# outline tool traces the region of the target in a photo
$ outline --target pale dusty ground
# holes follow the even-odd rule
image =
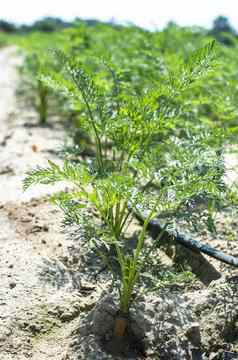
[[[30,200],[32,197],[44,195],[52,191],[52,187],[39,186],[34,188],[26,193],[22,192],[22,181],[27,170],[37,165],[43,166],[47,164],[47,159],[55,160],[57,158],[52,155],[58,148],[63,140],[63,134],[58,125],[54,129],[26,126],[33,125],[36,120],[35,114],[28,110],[24,111],[21,105],[21,111],[15,96],[15,89],[18,80],[16,66],[20,64],[21,60],[20,56],[16,56],[16,49],[12,47],[1,50],[0,57],[0,84],[1,88],[0,107],[0,142],[1,146],[0,159],[0,173],[1,177],[0,202],[12,201],[18,202]],[[38,151],[33,151],[35,144]]]
[[[72,339],[71,332],[77,328],[79,319],[91,309],[97,302],[104,287],[103,283],[91,286],[86,283],[86,271],[77,272],[77,266],[80,267],[80,254],[74,259],[76,250],[80,250],[80,244],[76,246],[61,230],[61,213],[47,202],[45,195],[53,191],[51,187],[37,186],[25,193],[22,190],[22,181],[27,170],[36,166],[47,164],[47,158],[60,163],[55,152],[62,142],[64,137],[64,133],[60,125],[56,124],[51,128],[35,126],[36,122],[36,115],[25,110],[20,110],[15,97],[15,88],[17,81],[17,73],[15,66],[19,64],[21,60],[16,53],[16,49],[12,47],[0,51],[0,206],[0,360],[24,360],[28,359],[39,360],[61,360],[66,359],[65,354]],[[221,249],[227,249],[227,241],[219,238],[213,242]],[[99,357],[89,357],[86,350],[81,356],[75,352],[77,359],[103,359]],[[237,241],[237,224],[232,227],[231,236]],[[230,249],[238,256],[238,248],[230,239]],[[196,293],[188,294],[188,298],[200,298],[201,294],[199,289]],[[231,161],[229,167],[237,164],[237,158],[231,154]],[[236,175],[234,170],[229,180],[233,181]],[[80,349],[86,349],[87,337]],[[60,185],[54,191],[64,188],[65,184]],[[226,221],[221,227],[231,227]],[[219,269],[220,265],[214,261],[215,266]],[[206,289],[203,294],[208,294]]]
[[[65,237],[61,230],[61,215],[44,200],[30,200],[34,197],[39,198],[53,190],[49,187],[37,187],[23,194],[22,181],[27,170],[38,165],[47,165],[47,159],[58,161],[53,153],[63,140],[63,132],[58,124],[52,128],[28,127],[23,124],[34,124],[34,115],[18,111],[15,96],[15,85],[17,81],[17,72],[15,67],[21,62],[20,58],[16,54],[16,49],[12,47],[0,51],[0,143],[0,276],[1,280],[0,289],[0,360],[20,360],[31,358],[35,360],[45,360],[50,358],[57,360],[62,358],[62,354],[67,347],[67,335],[71,331],[72,324],[63,322],[61,318],[71,307],[71,303],[76,304],[68,317],[72,320],[83,307],[78,291],[78,284],[73,284],[72,275],[58,258],[67,256],[67,247],[64,243]],[[44,281],[44,277],[39,275],[43,272],[49,273],[49,281]],[[41,338],[41,334],[46,334],[51,331],[50,335]],[[36,144],[37,152],[33,149]],[[58,189],[66,187],[62,185]]]

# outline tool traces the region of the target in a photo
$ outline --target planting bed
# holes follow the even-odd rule
[[[15,100],[15,86],[17,78],[15,66],[21,62],[15,48],[5,48],[0,51],[0,86],[1,90],[0,107],[0,277],[0,360],[32,360],[122,359],[223,359],[225,353],[238,353],[238,272],[214,259],[206,258],[221,276],[217,281],[209,281],[206,285],[199,277],[199,268],[195,280],[169,284],[139,296],[138,301],[133,305],[125,337],[121,342],[113,337],[113,325],[117,309],[117,296],[110,289],[110,277],[103,271],[102,267],[82,246],[80,233],[71,233],[70,237],[61,226],[61,213],[49,204],[47,197],[49,193],[65,188],[64,184],[54,187],[45,187],[37,186],[25,193],[22,192],[22,180],[29,167],[46,164],[47,158],[60,163],[56,151],[64,140],[64,133],[60,124],[55,119],[50,127],[41,127],[37,125],[36,115],[27,111]],[[200,240],[226,252],[238,257],[237,213],[222,213],[217,219],[218,234],[212,238],[205,230]],[[174,247],[170,251],[160,250],[158,254],[162,264],[167,269],[171,269],[176,261]],[[237,167],[237,157],[227,157],[227,166]],[[231,178],[226,181],[232,181],[235,175],[231,172]],[[209,279],[209,266],[206,274]]]

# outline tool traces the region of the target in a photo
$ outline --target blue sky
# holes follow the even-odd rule
[[[166,25],[168,21],[172,20],[181,25],[199,25],[207,27],[211,26],[213,19],[217,16],[222,14],[229,18],[234,27],[238,28],[238,0],[65,0],[1,0],[0,14],[0,18],[19,23],[29,23],[39,18],[46,16],[58,16],[70,20],[76,17],[87,18],[95,18],[103,20],[107,20],[114,19],[121,22],[132,22],[138,25],[151,28],[156,27],[161,28]]]

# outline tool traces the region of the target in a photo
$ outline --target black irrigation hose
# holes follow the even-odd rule
[[[238,268],[238,258],[234,257],[235,256],[228,255],[210,246],[211,245],[204,244],[196,240],[191,238],[184,234],[180,234],[176,231],[172,231],[164,230],[163,239],[173,239],[185,247],[195,252],[203,253],[212,257],[222,262],[235,267]],[[149,222],[148,227],[149,232],[150,232],[152,237],[155,238],[159,235],[163,228],[158,219],[154,219]],[[142,214],[135,213],[136,218],[143,223],[145,219]]]

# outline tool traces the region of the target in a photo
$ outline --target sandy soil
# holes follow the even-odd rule
[[[59,161],[54,154],[57,149],[61,144],[64,136],[61,126],[56,124],[52,127],[37,127],[36,115],[20,110],[15,95],[15,87],[17,83],[17,71],[16,66],[20,64],[21,60],[15,48],[11,47],[0,50],[0,87],[1,91],[0,104],[0,249],[0,348],[1,360],[21,360],[31,358],[36,360],[55,359],[61,359],[63,353],[67,347],[67,335],[71,332],[72,321],[84,307],[85,299],[81,300],[79,293],[80,281],[76,281],[74,275],[60,260],[68,256],[68,246],[61,228],[61,215],[55,208],[50,206],[44,196],[53,191],[51,187],[36,187],[24,194],[22,190],[22,181],[27,170],[38,165],[47,165],[47,159]],[[63,183],[59,188],[53,190],[65,188]]]

